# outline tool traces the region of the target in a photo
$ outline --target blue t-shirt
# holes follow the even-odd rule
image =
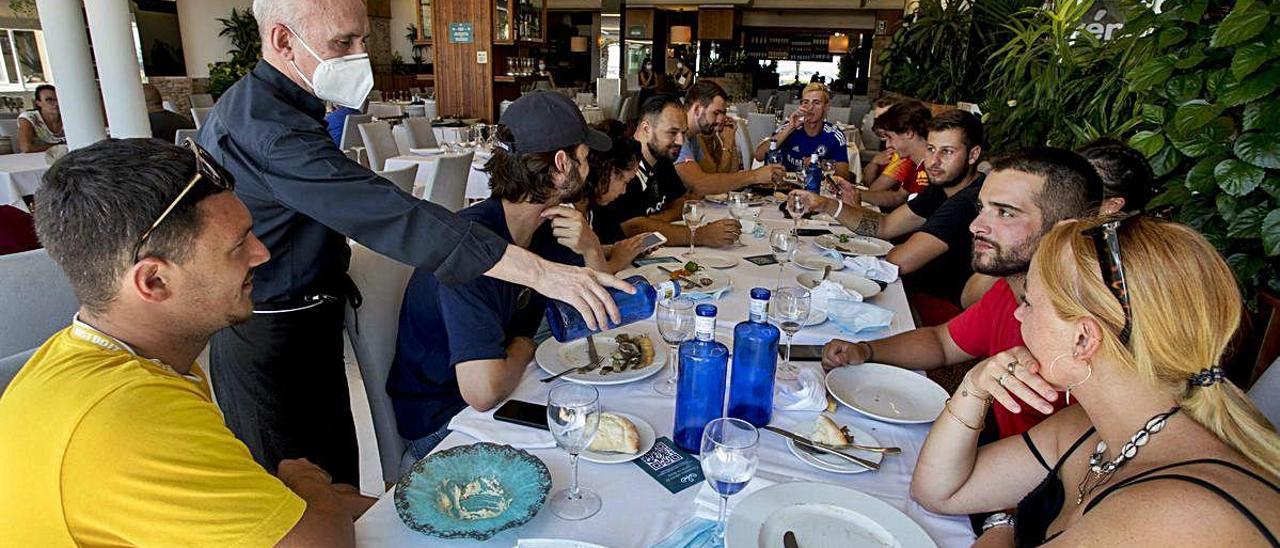
[[[848,162],[847,140],[844,133],[829,122],[824,121],[821,131],[815,136],[810,137],[803,128],[793,131],[784,142],[779,143],[779,148],[782,153],[782,163],[787,171],[799,171],[812,153],[817,152],[820,160],[827,159],[837,162]],[[775,134],[781,132],[781,127]]]
[[[351,114],[360,114],[359,110],[343,106],[340,106],[325,116],[325,120],[329,134],[336,145],[341,146],[341,140],[344,130],[346,117]]]
[[[506,358],[506,345],[517,336],[532,337],[538,329],[547,300],[532,289],[485,276],[454,287],[442,285],[429,270],[417,269],[409,281],[401,307],[396,353],[386,386],[392,401],[400,434],[406,439],[415,440],[436,432],[467,405],[460,394],[454,367],[460,362]],[[487,199],[457,213],[461,218],[481,224],[512,243],[500,199]],[[581,258],[555,241],[548,222],[535,231],[530,250],[550,260],[581,265]]]

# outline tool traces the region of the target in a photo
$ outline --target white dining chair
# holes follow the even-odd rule
[[[343,130],[340,140],[339,147],[344,153],[355,152],[356,161],[367,167],[368,163],[363,153],[365,148],[364,141],[359,131],[359,125],[371,122],[373,117],[367,114],[350,114],[345,118]]]
[[[188,137],[194,141],[199,131],[195,129],[178,129],[175,133],[175,144],[181,146]]]
[[[435,133],[429,120],[425,118],[409,118],[402,124],[406,129],[406,135],[408,144],[410,148],[435,148],[439,146]]]
[[[211,94],[190,94],[188,96],[191,107],[206,108],[210,108],[214,106],[215,102]]]
[[[415,180],[419,167],[418,163],[412,163],[401,168],[381,171],[375,171],[376,174],[390,181],[406,193],[413,194]]]
[[[404,115],[404,111],[402,105],[382,102],[369,102],[365,113],[377,118],[400,117]]]
[[[197,129],[199,129],[207,119],[209,114],[213,109],[213,107],[195,107],[191,108],[192,118]]]
[[[362,298],[359,309],[354,309],[347,303],[345,317],[346,330],[366,390],[374,427],[384,482],[395,483],[400,479],[402,462],[407,442],[399,435],[395,413],[386,385],[395,355],[400,311],[404,293],[413,271],[412,267],[381,255],[359,244],[352,244],[348,275],[358,288]]]
[[[757,108],[756,103],[751,101],[738,103],[734,105],[738,116],[745,118],[748,114],[757,113]]]
[[[18,122],[16,118],[14,119],[0,119],[0,136],[3,136],[12,138],[16,141],[18,133]]]
[[[833,123],[837,123],[846,124],[850,123],[851,108],[846,106],[847,107],[828,107],[827,120]]]
[[[464,208],[466,204],[465,196],[474,154],[473,151],[457,155],[444,155],[439,158],[437,167],[431,179],[423,189],[421,197],[455,212]]]
[[[22,353],[39,346],[51,335],[70,324],[72,317],[80,305],[63,271],[49,256],[45,249],[37,249],[24,252],[0,256],[0,327],[0,358]]]
[[[1273,361],[1249,389],[1248,395],[1260,412],[1274,425],[1280,424],[1280,364],[1280,357]]]
[[[400,155],[389,124],[383,121],[359,124],[359,131],[364,142],[370,169],[380,171],[384,169],[386,159]]]
[[[740,153],[742,163],[741,165],[743,170],[748,170],[752,169],[753,161],[754,146],[749,143],[749,131],[745,124],[740,123],[736,125],[735,136],[735,141]]]
[[[756,146],[774,133],[776,124],[776,117],[770,113],[758,113],[747,115],[748,125],[748,138],[753,153]]]
[[[585,106],[593,104],[595,101],[595,94],[591,93],[577,93],[575,101],[579,106]]]

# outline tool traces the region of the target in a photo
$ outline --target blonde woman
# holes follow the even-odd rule
[[[1224,378],[1218,364],[1240,321],[1241,298],[1230,268],[1204,238],[1188,227],[1140,217],[1061,222],[1043,239],[1030,267],[1025,298],[1017,312],[1026,346],[997,355],[970,370],[928,435],[912,483],[912,497],[933,511],[962,515],[1017,507],[1014,516],[998,514],[989,519],[979,546],[1091,545],[1196,546],[1276,546],[1280,522],[1280,437],[1238,388]],[[1074,403],[1022,435],[977,448],[978,433],[993,398],[1016,412],[1020,407],[1010,394],[1047,413],[1058,389]]]

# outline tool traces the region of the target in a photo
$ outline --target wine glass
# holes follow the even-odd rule
[[[758,463],[757,453],[759,434],[756,428],[746,421],[734,418],[718,418],[709,422],[704,429],[700,451],[702,471],[708,483],[721,496],[715,537],[723,541],[727,512],[728,497],[741,491],[754,476]]]
[[[694,260],[694,243],[696,230],[702,223],[705,217],[705,205],[702,201],[694,200],[688,200],[683,205],[683,218],[690,232],[689,251],[683,258],[691,261]]]
[[[790,362],[792,340],[795,334],[808,320],[811,307],[811,296],[810,291],[801,287],[791,286],[777,289],[770,300],[769,307],[775,320],[786,335],[786,350],[784,358],[784,363],[780,370],[793,378],[798,374],[798,369]]]
[[[780,285],[781,276],[786,264],[794,255],[799,245],[799,237],[792,231],[785,229],[775,229],[770,232],[769,239],[770,245],[775,257],[779,264],[779,270],[778,277],[775,283],[775,287]]]
[[[654,383],[654,390],[663,395],[672,396],[676,394],[678,382],[678,346],[693,337],[695,326],[695,302],[686,295],[661,299],[656,305],[656,320],[659,332],[669,347],[667,358],[669,372],[665,378]]]
[[[573,472],[571,487],[558,492],[551,497],[549,505],[555,515],[568,520],[579,520],[591,517],[600,510],[602,503],[600,496],[592,490],[578,487],[578,456],[590,443],[596,434],[599,425],[600,409],[598,390],[594,386],[571,383],[564,383],[552,388],[548,396],[547,411],[548,427],[557,444],[569,453]]]
[[[807,211],[807,203],[802,195],[798,193],[788,194],[787,201],[787,208],[793,219],[793,230],[798,232],[798,225],[801,218]]]
[[[731,191],[728,196],[728,203],[731,216],[739,222],[744,234],[748,231],[748,226],[747,221],[751,221],[750,202],[748,193],[737,191]],[[742,247],[746,245],[739,240],[735,242],[735,247]],[[750,224],[751,229],[754,230],[754,224]]]

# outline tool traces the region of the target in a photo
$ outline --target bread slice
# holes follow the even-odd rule
[[[848,445],[849,441],[847,437],[840,427],[831,419],[825,415],[819,415],[817,418],[814,431],[810,437],[813,441],[835,447],[842,447]]]
[[[640,437],[637,429],[631,421],[614,413],[605,412],[600,415],[599,425],[596,435],[588,447],[590,451],[620,453],[633,455],[640,452]]]

